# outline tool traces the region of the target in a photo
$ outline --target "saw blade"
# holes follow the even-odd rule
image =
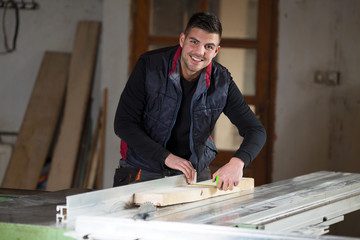
[[[134,219],[141,219],[145,220],[153,214],[157,209],[155,205],[154,205],[150,202],[145,202],[139,206],[137,214],[134,217]]]

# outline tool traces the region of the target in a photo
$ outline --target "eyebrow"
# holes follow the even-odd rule
[[[189,40],[194,40],[198,42],[201,42],[199,40],[193,37],[188,37],[191,39]],[[204,44],[207,45],[210,46],[208,45],[216,47],[216,44],[212,43],[208,43]]]

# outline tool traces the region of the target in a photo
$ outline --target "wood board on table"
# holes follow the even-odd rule
[[[241,191],[248,191],[254,188],[254,178],[242,178],[239,183],[232,191],[228,190],[226,191],[218,190],[214,183],[210,180],[200,182],[195,185],[184,185],[176,187],[159,189],[159,190],[140,192],[134,194],[134,198],[133,200],[136,205],[140,205],[146,203],[151,203],[156,206],[165,206],[177,204],[202,200],[218,196],[237,193]]]

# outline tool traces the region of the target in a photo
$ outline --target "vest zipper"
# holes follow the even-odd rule
[[[193,108],[194,104],[200,97],[202,95],[206,92],[208,88],[204,88],[206,89],[202,92],[194,99],[193,100],[190,107],[190,120],[191,118],[190,131],[189,137],[190,143],[190,149],[191,153],[196,155],[197,161],[196,165],[196,169],[197,171],[198,163],[199,159],[194,150],[193,132]]]
[[[171,135],[172,130],[175,124],[179,110],[181,104],[182,98],[182,94],[180,94],[180,98],[178,102],[175,116],[172,121],[171,127],[168,135],[164,143],[164,147],[166,148],[167,143]]]

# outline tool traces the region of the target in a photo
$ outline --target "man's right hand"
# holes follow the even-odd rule
[[[170,168],[178,170],[184,173],[188,183],[190,184],[194,182],[195,175],[195,171],[196,172],[191,163],[191,162],[185,159],[184,159],[172,154],[170,154],[165,160],[165,165],[169,167]]]

